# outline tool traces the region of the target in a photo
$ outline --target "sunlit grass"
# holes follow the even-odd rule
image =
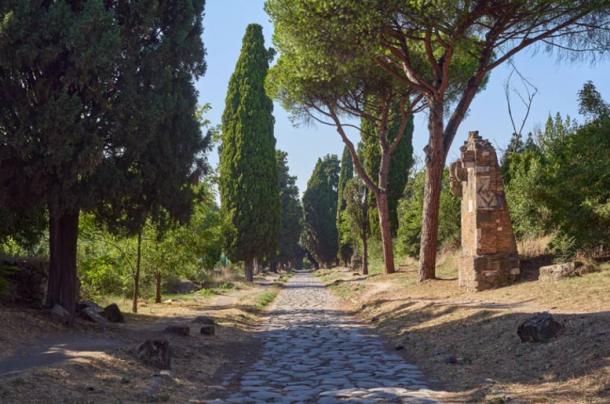
[[[276,297],[279,291],[275,290],[269,290],[271,291],[266,291],[261,293],[257,296],[255,302],[256,300],[255,307],[259,310],[261,310],[270,304]]]

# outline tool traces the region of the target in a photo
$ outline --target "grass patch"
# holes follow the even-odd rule
[[[276,290],[272,290],[270,291],[266,291],[261,293],[256,297],[255,306],[257,310],[261,310],[267,306],[274,300],[278,293],[278,291]]]

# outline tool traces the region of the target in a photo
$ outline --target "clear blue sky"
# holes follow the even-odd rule
[[[263,9],[264,0],[207,0],[204,24],[204,41],[207,51],[208,72],[197,84],[201,103],[210,102],[213,109],[208,116],[215,125],[220,123],[229,79],[234,69],[241,47],[241,41],[248,23],[257,23],[263,26],[268,48],[272,46],[271,39],[273,27]],[[567,63],[557,63],[557,59],[542,52],[525,51],[513,61],[523,75],[539,89],[534,101],[531,114],[526,126],[525,133],[537,127],[542,127],[548,115],[559,112],[581,119],[578,115],[577,92],[586,80],[592,80],[605,99],[610,99],[610,63],[606,61],[592,65],[587,62]],[[297,185],[302,193],[318,158],[329,153],[341,154],[343,145],[334,128],[319,125],[294,127],[285,111],[276,103],[274,113],[276,121],[275,132],[278,148],[287,151],[291,173],[298,177]],[[507,66],[502,66],[493,72],[488,86],[474,101],[467,117],[461,126],[448,158],[448,163],[458,157],[458,148],[465,139],[468,131],[475,130],[500,148],[505,147],[512,131],[507,112],[503,86],[511,69]],[[416,121],[414,140],[414,152],[420,156],[428,138],[424,115],[420,114]],[[210,156],[210,162],[216,166],[218,159],[215,150]],[[515,97],[514,106],[518,105]]]

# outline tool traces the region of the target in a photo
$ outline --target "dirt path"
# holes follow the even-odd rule
[[[12,355],[0,361],[0,377],[25,370],[30,368],[54,365],[70,359],[79,358],[92,358],[97,356],[103,352],[108,352],[120,346],[121,342],[117,339],[82,336],[61,336],[45,340],[21,349]]]
[[[338,302],[311,273],[297,273],[280,293],[266,319],[261,332],[265,342],[261,358],[243,375],[238,392],[218,402],[304,402],[333,403],[339,400],[355,400],[359,402],[395,402],[426,403],[433,402],[434,392],[428,389],[425,377],[414,365],[407,363],[396,353],[388,351],[379,337],[373,334],[371,330],[341,310]]]

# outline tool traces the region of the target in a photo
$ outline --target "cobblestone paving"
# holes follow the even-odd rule
[[[406,362],[398,355],[385,349],[381,340],[368,329],[340,310],[337,301],[311,273],[296,273],[280,293],[263,327],[265,342],[261,359],[248,369],[242,378],[239,391],[221,401],[235,403],[268,402],[293,403],[298,402],[332,403],[337,402],[364,403],[434,403],[422,374],[417,367]]]

